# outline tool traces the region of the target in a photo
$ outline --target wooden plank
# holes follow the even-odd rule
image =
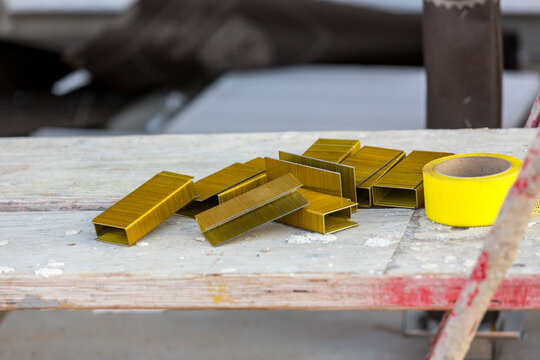
[[[195,220],[174,215],[132,247],[98,242],[90,221],[101,208],[120,198],[157,172],[168,170],[202,177],[235,161],[246,161],[257,156],[276,156],[278,149],[299,153],[319,137],[358,138],[366,145],[398,148],[407,151],[417,149],[460,153],[485,151],[505,153],[522,158],[536,130],[470,130],[446,131],[293,133],[222,135],[49,139],[0,139],[0,310],[32,308],[58,309],[125,308],[207,309],[244,308],[263,309],[443,309],[451,306],[474,264],[487,228],[454,228],[433,223],[426,218],[424,210],[394,209],[360,209],[351,217],[359,226],[339,233],[323,236],[277,223],[267,224],[219,248],[212,248],[204,239]],[[495,298],[493,308],[540,309],[540,217],[535,217],[530,223],[514,264]],[[200,143],[214,144],[201,152]]]
[[[259,156],[277,157],[278,150],[301,153],[320,137],[359,139],[366,145],[401,149],[409,152],[413,150],[445,151],[457,153],[486,151],[503,153],[522,158],[527,147],[534,135],[534,130],[517,129],[505,130],[428,130],[373,132],[346,131],[342,132],[280,133],[251,134],[193,135],[134,136],[87,138],[0,138],[0,211],[77,210],[104,210],[157,173],[164,170],[194,176],[196,181],[237,161],[244,162]],[[200,144],[211,144],[210,148]]]
[[[247,276],[223,275],[191,276],[170,278],[144,277],[130,277],[114,275],[73,278],[44,279],[38,282],[15,278],[8,283],[0,282],[0,310],[42,309],[52,310],[115,309],[222,309],[321,310],[388,310],[421,309],[442,310],[452,308],[466,279],[451,277],[445,278],[429,277],[414,279],[407,277],[368,277],[344,274],[251,275]],[[492,301],[491,309],[540,310],[540,279],[535,275],[505,279]]]
[[[360,226],[334,235],[320,236],[276,223],[269,224],[237,239],[226,246],[213,248],[204,241],[194,220],[175,215],[132,248],[96,241],[89,221],[97,212],[0,212],[0,231],[3,239],[10,239],[0,250],[0,310],[11,310],[31,308],[66,309],[116,308],[218,309],[229,308],[278,309],[384,309],[421,308],[440,309],[451,307],[474,263],[486,228],[460,230],[428,224],[422,209],[415,212],[405,209],[366,209],[353,214],[353,220],[360,222]],[[537,240],[540,222],[531,225],[511,273],[495,299],[493,308],[540,309],[540,282]]]

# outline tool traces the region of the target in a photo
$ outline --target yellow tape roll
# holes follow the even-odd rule
[[[511,156],[485,153],[474,153],[449,156],[437,159],[425,165],[423,172],[425,204],[427,217],[435,222],[446,225],[465,227],[472,226],[485,226],[493,224],[508,191],[516,179],[522,164],[520,160]]]

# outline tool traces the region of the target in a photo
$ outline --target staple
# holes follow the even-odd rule
[[[266,170],[267,177],[269,181],[290,173],[294,175],[303,185],[303,187],[313,191],[324,193],[331,195],[342,197],[343,194],[341,182],[341,173],[326,170],[282,160],[278,160],[270,158],[265,158]]]
[[[373,204],[372,187],[375,182],[383,176],[405,156],[404,151],[399,150],[368,146],[364,146],[357,152],[342,162],[342,164],[355,167],[355,179],[358,207],[370,208]]]
[[[352,211],[356,204],[348,199],[312,191],[301,187],[298,191],[309,203],[309,205],[278,220],[279,222],[323,234],[329,234],[352,227],[357,226],[357,223],[350,221]]]
[[[193,177],[169,172],[161,171],[125,197],[93,219],[94,226],[99,240],[119,244],[131,246],[141,238],[173,214],[196,198],[193,181]]]
[[[178,212],[178,214],[193,218],[198,214],[220,204],[219,194],[231,188],[264,172],[264,169],[250,164],[234,163],[194,183],[195,191],[198,196],[195,200]]]
[[[357,199],[355,177],[355,168],[351,166],[323,160],[312,158],[305,156],[297,155],[281,151],[279,151],[279,159],[282,160],[298,164],[310,166],[316,168],[340,173],[342,192],[342,196],[356,203]]]
[[[204,236],[212,246],[220,245],[252,229],[296,211],[308,205],[308,203],[297,190],[302,184],[291,174],[287,174],[229,200],[213,208],[199,214],[195,217]]]
[[[359,150],[361,145],[359,140],[335,139],[320,138],[315,142],[301,155],[313,158],[337,163],[341,162]]]
[[[429,162],[438,158],[453,155],[452,153],[421,151],[413,151],[393,167],[382,177],[373,184],[373,204],[381,206],[400,207],[416,209],[422,206],[424,202],[424,192],[422,168]]]

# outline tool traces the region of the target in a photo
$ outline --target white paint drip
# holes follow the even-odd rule
[[[195,240],[199,242],[204,242],[205,240],[205,238],[203,237],[196,237],[196,239]]]
[[[8,243],[8,240],[2,240],[4,241],[0,241],[0,247],[8,245],[9,241]]]
[[[137,246],[144,247],[149,246],[149,243],[145,241],[140,241],[135,244]]]
[[[15,269],[12,267],[10,267],[0,266],[0,274],[10,273],[15,272]]]
[[[373,247],[384,247],[388,246],[393,242],[392,239],[386,238],[373,238],[366,240],[367,241],[363,244],[366,246]]]
[[[46,267],[42,268],[35,270],[35,275],[45,277],[59,276],[63,274],[63,270],[59,268],[49,267]]]
[[[328,243],[336,241],[337,237],[335,235],[331,234],[324,235],[322,234],[311,232],[303,234],[294,234],[289,236],[285,241],[288,244],[308,244],[314,242],[320,242],[324,244],[328,244]]]
[[[70,229],[65,232],[65,235],[70,236],[76,235],[80,234],[81,230],[75,229]]]

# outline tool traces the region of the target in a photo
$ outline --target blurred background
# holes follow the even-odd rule
[[[426,86],[422,48],[422,2],[418,0],[300,0],[290,1],[242,0],[228,1],[206,0],[78,0],[0,0],[0,136],[89,136],[135,134],[335,130],[421,129],[426,127]],[[502,127],[522,127],[540,84],[540,2],[536,0],[501,0],[504,62]],[[483,127],[481,123],[461,126]]]
[[[143,134],[206,133],[285,131],[422,129],[427,127],[427,93],[423,46],[422,0],[0,0],[0,136],[102,136]],[[344,358],[387,359],[419,359],[426,353],[427,340],[402,338],[400,312],[283,312],[238,311],[216,312],[189,311],[175,312],[22,312],[11,312],[0,328],[0,359],[58,359],[91,358],[109,359],[188,358],[259,359],[268,358],[315,359]],[[540,88],[540,0],[501,0],[502,50],[503,71],[501,128],[523,127],[532,102]],[[529,339],[507,345],[499,359],[538,359],[535,338],[540,335],[539,314],[527,316]],[[490,125],[479,119],[461,124],[444,123],[439,127],[481,127]],[[470,16],[466,8],[458,10],[460,18]]]

